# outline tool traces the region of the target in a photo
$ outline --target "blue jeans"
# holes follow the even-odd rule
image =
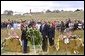
[[[22,42],[22,49],[23,53],[27,53],[27,39],[23,39]]]

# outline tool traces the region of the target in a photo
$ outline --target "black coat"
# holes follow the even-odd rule
[[[43,23],[40,27],[40,32],[43,33],[41,34],[45,36],[48,35],[48,29],[49,27],[46,23],[43,28],[42,30],[42,27]]]
[[[45,24],[42,30],[42,25],[44,24],[41,24],[40,29],[40,31],[42,35],[42,40],[43,38],[42,43],[42,49],[43,51],[47,51],[48,43],[48,38],[46,37],[48,34],[48,26],[49,25]]]
[[[65,26],[67,27],[65,28],[69,28],[68,24],[69,26],[69,22],[66,22]]]
[[[75,31],[78,27],[78,23],[74,23],[74,29]]]
[[[27,36],[26,37],[27,32],[26,34],[27,28],[27,26],[24,26],[22,23],[21,26],[21,40],[25,40]]]
[[[55,35],[55,28],[53,27],[49,27],[48,32],[48,36],[49,38],[53,38]]]
[[[25,40],[27,36],[26,35],[26,30],[22,30],[21,32],[22,32],[21,36],[21,40]]]

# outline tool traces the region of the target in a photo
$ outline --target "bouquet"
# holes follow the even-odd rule
[[[27,31],[27,38],[30,42],[32,45],[38,45],[41,44],[42,38],[41,34],[39,30],[35,28],[28,28]],[[35,44],[33,44],[33,43],[34,43]]]

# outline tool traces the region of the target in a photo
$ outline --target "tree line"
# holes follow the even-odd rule
[[[50,11],[52,10],[49,9],[44,12],[46,13],[51,13],[49,12],[54,13],[58,13],[63,11],[65,10],[61,10],[61,11],[57,9],[57,10]],[[8,15],[13,15],[14,12],[11,10],[5,10],[3,14]],[[73,12],[82,11],[84,10],[81,9],[77,9]],[[37,13],[37,12],[36,11],[36,13]]]

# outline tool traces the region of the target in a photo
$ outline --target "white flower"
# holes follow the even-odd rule
[[[76,54],[76,51],[74,51],[74,54]]]
[[[78,54],[79,52],[74,50],[74,54]]]
[[[69,39],[67,38],[65,38],[64,41],[65,44],[69,43]]]

